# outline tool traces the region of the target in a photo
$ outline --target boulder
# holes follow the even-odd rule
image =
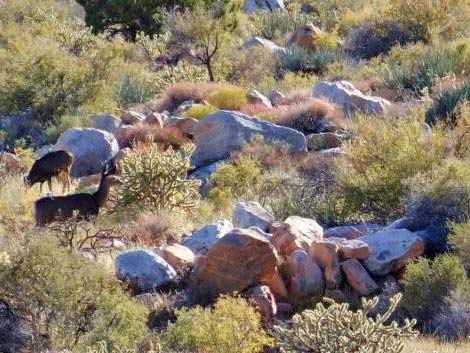
[[[134,111],[120,110],[120,118],[123,124],[130,125],[132,125],[144,122],[146,120],[146,116],[142,113],[136,112]]]
[[[405,229],[389,229],[369,235],[362,236],[359,239],[366,243],[369,247],[371,254],[363,263],[367,270],[373,275],[384,276],[400,269],[415,258],[421,255],[424,250],[424,242],[420,237]]]
[[[289,277],[289,295],[295,300],[309,299],[309,298],[323,295],[325,287],[325,283],[322,270],[304,250],[296,250],[287,257],[287,265]]]
[[[269,286],[272,293],[277,296],[285,297],[287,292],[277,271],[277,256],[274,248],[269,241],[253,230],[236,228],[217,241],[209,250],[205,256],[197,259],[190,285],[195,294],[204,298],[211,298],[221,294],[229,294],[235,292],[241,292],[250,287],[261,284]]]
[[[317,46],[316,44],[318,37],[322,32],[319,28],[310,23],[297,29],[292,35],[288,42],[288,45],[294,45],[310,51],[315,50]]]
[[[340,255],[345,259],[356,259],[363,260],[369,257],[370,253],[369,246],[364,242],[360,240],[357,239],[353,240],[346,240],[340,244]]]
[[[264,231],[267,231],[271,223],[274,222],[274,216],[269,212],[262,207],[258,202],[254,201],[240,201],[235,204],[233,214],[233,223],[234,227],[243,228],[257,227]]]
[[[183,273],[194,264],[195,260],[195,256],[191,249],[182,245],[178,244],[172,244],[174,245],[169,245],[158,251],[159,255],[166,261],[179,273]]]
[[[215,223],[207,225],[192,234],[184,239],[181,244],[187,247],[192,250],[195,254],[199,254],[207,252],[218,240],[233,229],[232,223],[228,220],[220,220]]]
[[[0,152],[0,167],[3,167],[7,173],[18,174],[22,173],[26,170],[22,161],[18,156],[11,153],[5,152]]]
[[[288,255],[294,251],[300,249],[308,250],[313,241],[322,239],[323,229],[316,221],[296,216],[290,216],[283,222],[274,222],[269,228],[269,232],[273,234],[271,242],[279,252],[284,255]]]
[[[191,172],[188,176],[189,179],[193,179],[198,180],[201,182],[200,191],[203,195],[207,195],[208,192],[210,187],[210,179],[212,174],[217,171],[220,166],[225,162],[223,161],[218,161],[207,166],[199,168]]]
[[[347,281],[355,291],[356,291],[362,296],[368,296],[378,291],[379,288],[375,282],[357,259],[350,259],[345,261],[341,265],[341,269]]]
[[[346,134],[342,134],[331,132],[323,132],[319,133],[310,134],[306,136],[307,148],[308,150],[315,151],[325,150],[335,148],[341,147],[342,143],[346,140],[350,138],[350,136]]]
[[[177,274],[175,270],[161,257],[151,251],[142,249],[124,251],[118,254],[115,260],[115,266],[117,278],[121,280],[129,283],[139,292],[151,292],[172,283],[176,280]]]
[[[326,240],[317,240],[313,241],[308,251],[314,262],[315,262],[320,266],[324,273],[326,284],[326,288],[331,289],[335,289],[339,287],[342,281],[342,278],[340,269],[339,252],[340,246],[338,243]]]
[[[250,304],[254,306],[259,312],[261,316],[264,326],[269,326],[277,312],[277,306],[274,295],[272,294],[270,288],[267,286],[261,285],[250,288],[246,291],[245,296]]]
[[[247,97],[249,102],[253,104],[263,105],[264,106],[268,108],[272,108],[272,105],[269,99],[258,91],[253,89],[248,92]]]
[[[101,172],[104,164],[114,157],[119,150],[118,142],[112,134],[105,131],[92,128],[72,128],[65,131],[59,138],[57,142],[53,147],[53,150],[65,150],[73,154],[74,158],[70,174],[74,177],[78,177],[96,174]]]
[[[273,124],[238,112],[226,111],[218,111],[206,117],[196,125],[198,126],[193,133],[196,147],[191,160],[193,166],[200,167],[205,166],[228,157],[232,152],[240,148],[246,143],[252,140],[254,136],[261,135],[266,142],[277,142],[284,143],[291,152],[300,151],[306,151],[306,146],[305,137],[302,133],[290,128],[278,126]]]
[[[201,123],[197,120],[193,118],[170,117],[166,118],[163,123],[165,128],[176,128],[180,130],[183,134],[194,135],[199,128],[200,124]]]
[[[96,115],[91,115],[89,118],[92,127],[96,129],[103,130],[112,133],[121,125],[121,120],[113,115],[111,114],[98,114]]]
[[[334,237],[348,239],[356,239],[364,235],[371,234],[383,228],[382,227],[374,224],[359,224],[357,225],[353,225],[341,226],[330,228],[324,231],[324,238],[329,238]]]
[[[315,86],[313,92],[314,97],[324,98],[341,107],[345,113],[349,114],[358,111],[376,115],[384,113],[387,108],[392,104],[384,98],[372,96],[367,96],[353,86],[350,82],[344,81],[329,82],[323,81],[318,81]]]
[[[245,0],[243,6],[244,12],[249,14],[260,10],[266,10],[273,11],[278,9],[283,10],[285,9],[284,1],[282,0]]]
[[[287,52],[287,49],[279,46],[273,42],[267,39],[260,37],[255,37],[247,41],[243,44],[244,49],[249,50],[255,47],[261,47],[265,49],[274,55],[278,55],[283,54]]]

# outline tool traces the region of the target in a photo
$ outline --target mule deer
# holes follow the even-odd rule
[[[35,161],[28,175],[24,179],[25,184],[30,187],[39,182],[40,184],[40,191],[42,194],[42,185],[47,180],[49,189],[52,193],[52,177],[54,177],[62,182],[62,193],[64,193],[66,188],[70,192],[70,171],[73,160],[73,155],[65,150],[60,150],[48,153],[39,159]]]
[[[102,173],[101,180],[97,191],[93,194],[85,193],[81,193],[64,196],[60,196],[44,197],[34,202],[34,210],[36,226],[43,226],[61,219],[71,219],[76,213],[79,219],[91,220],[89,218],[98,216],[99,210],[105,203],[108,197],[109,191],[111,186],[121,184],[120,179],[116,176],[110,174],[107,168]]]

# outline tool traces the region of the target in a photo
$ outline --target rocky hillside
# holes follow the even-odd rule
[[[355,353],[470,352],[470,254],[470,138],[470,1],[374,1],[264,0],[157,1],[15,0],[0,3],[0,353],[28,352]]]

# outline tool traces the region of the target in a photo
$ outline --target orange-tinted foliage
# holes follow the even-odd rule
[[[184,144],[190,141],[189,137],[185,136],[178,128],[161,128],[155,124],[137,124],[126,129],[120,130],[116,133],[116,137],[121,148],[132,147],[137,144],[145,144],[149,142],[149,137],[160,147],[165,150],[171,147],[176,149],[180,147]]]

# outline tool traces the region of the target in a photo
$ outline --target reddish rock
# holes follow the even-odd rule
[[[356,239],[364,235],[370,234],[380,229],[380,227],[374,224],[360,224],[356,225],[341,226],[332,228],[325,230],[324,234],[324,238],[336,237],[350,240],[352,239]]]
[[[191,249],[179,244],[174,244],[165,247],[159,251],[159,255],[164,259],[179,273],[183,273],[187,269],[193,265],[195,260],[195,256]]]
[[[17,174],[24,172],[24,165],[21,159],[17,156],[13,154],[6,152],[0,152],[0,166],[3,166],[8,173]]]
[[[289,295],[295,299],[303,299],[315,296],[319,296],[323,295],[325,284],[322,271],[318,265],[313,260],[304,250],[296,250],[287,257],[287,264],[289,275]]]
[[[269,227],[269,231],[273,234],[272,241],[273,244],[280,253],[286,256],[296,250],[301,249],[307,250],[314,240],[321,240],[323,235],[323,229],[315,220],[294,216],[290,216],[283,223],[279,222],[275,222]]]
[[[339,253],[340,245],[337,243],[328,241],[314,241],[311,245],[309,249],[309,253],[312,257],[313,261],[315,261],[323,270],[326,282],[326,288],[331,289],[338,288],[341,283],[342,279],[340,268],[339,257]]]
[[[360,240],[348,240],[341,243],[340,248],[340,253],[343,258],[348,259],[356,259],[363,260],[367,258],[370,254],[370,250],[368,245],[364,242]]]
[[[358,292],[361,296],[367,296],[374,293],[378,290],[378,286],[361,264],[358,260],[353,258],[345,261],[341,264],[341,269],[351,287]]]
[[[276,251],[267,239],[250,229],[234,229],[216,242],[209,250],[205,256],[198,259],[195,265],[190,286],[196,294],[209,297],[236,292],[241,292],[252,286],[264,284],[269,286],[273,294],[284,297],[287,292],[277,272],[277,258]]]
[[[274,296],[271,292],[269,287],[264,285],[253,287],[246,291],[246,296],[250,304],[257,308],[261,315],[264,325],[267,326],[271,323],[274,317],[277,313],[277,305]]]

